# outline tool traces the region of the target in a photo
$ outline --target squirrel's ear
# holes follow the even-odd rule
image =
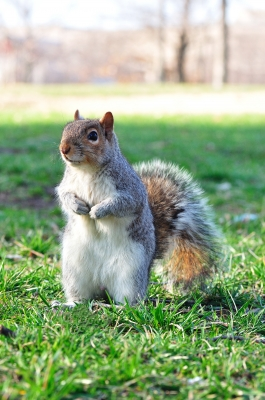
[[[74,116],[74,120],[84,120],[84,118],[80,115],[79,110],[76,110]]]
[[[113,132],[114,123],[114,119],[112,114],[111,112],[107,112],[99,121],[102,126],[104,127],[106,137],[109,141],[111,139]]]

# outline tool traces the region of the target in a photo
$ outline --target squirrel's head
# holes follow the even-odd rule
[[[100,119],[85,119],[81,117],[77,109],[74,115],[74,121],[67,124],[63,131],[61,142],[59,147],[62,158],[67,164],[76,166],[88,164],[92,166],[100,166],[107,162],[111,154],[110,148],[112,147],[114,140],[114,134],[113,130],[114,124],[114,119],[112,113],[108,112]]]

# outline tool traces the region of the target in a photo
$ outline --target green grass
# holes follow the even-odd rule
[[[15,116],[0,111],[1,136],[0,159],[1,208],[0,213],[0,323],[18,333],[15,339],[0,337],[0,396],[4,399],[160,399],[166,398],[183,399],[265,399],[265,345],[257,340],[265,337],[265,302],[264,209],[265,187],[264,174],[265,142],[265,116],[221,117],[135,117],[116,116],[116,129],[122,150],[130,162],[159,158],[177,163],[190,171],[201,184],[214,207],[217,220],[231,249],[228,262],[229,268],[214,279],[204,291],[195,289],[188,293],[177,292],[173,295],[166,292],[159,278],[152,274],[149,292],[150,300],[136,307],[106,308],[92,302],[70,311],[52,311],[49,305],[52,299],[63,299],[60,281],[59,250],[59,232],[63,225],[61,213],[54,200],[53,189],[62,177],[63,167],[57,150],[62,128],[71,117],[52,114],[42,118],[22,112]],[[257,214],[257,219],[251,222],[237,222],[235,217],[244,213]],[[230,188],[224,191],[220,190],[221,183],[230,183]]]

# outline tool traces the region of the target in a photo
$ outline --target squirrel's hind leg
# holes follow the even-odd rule
[[[113,274],[110,276],[106,285],[106,289],[109,295],[114,301],[117,304],[125,304],[127,301],[129,305],[134,305],[145,298],[149,280],[150,265],[152,261],[152,257],[143,251],[143,246],[136,244],[131,247],[131,257],[128,248],[126,256],[122,255],[116,260]]]
[[[93,267],[95,270],[96,263],[97,261],[89,249],[89,245],[87,241],[81,241],[78,232],[71,230],[71,236],[66,228],[63,238],[62,245],[62,281],[66,299],[66,306],[70,306],[72,307],[77,303],[81,303],[86,300],[94,298],[97,291],[93,271]]]

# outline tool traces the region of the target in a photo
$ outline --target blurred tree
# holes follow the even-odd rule
[[[25,82],[32,82],[32,78],[33,64],[35,60],[35,54],[33,32],[31,24],[31,19],[33,8],[33,0],[5,0],[14,7],[23,25],[24,33],[24,39],[22,45],[19,50],[20,55],[19,58],[19,72],[17,78],[17,80]]]
[[[23,23],[25,29],[25,33],[29,35],[31,32],[31,24],[32,4],[32,0],[8,0],[8,3],[13,5],[15,8]]]
[[[180,23],[179,36],[179,42],[177,46],[177,61],[176,76],[176,80],[181,83],[185,82],[186,81],[185,74],[185,58],[188,45],[189,41],[188,37],[189,19],[189,12],[190,10],[191,0],[182,0],[183,4],[182,5],[182,10]]]
[[[218,29],[215,46],[215,60],[213,70],[213,80],[212,82],[215,87],[220,87],[228,82],[228,70],[229,48],[228,50],[229,34],[227,17],[228,9],[228,0],[219,0],[219,4],[221,17],[219,17]]]
[[[221,25],[222,23],[222,74],[221,78],[223,84],[227,83],[228,79],[228,29],[227,16],[227,12],[228,0],[221,0],[222,14]]]
[[[157,71],[157,81],[164,81],[169,78],[166,73],[166,60],[165,49],[167,46],[166,32],[168,23],[177,32],[175,54],[176,64],[175,68],[174,79],[179,82],[186,82],[185,71],[185,63],[187,50],[189,43],[189,27],[190,29],[189,18],[192,4],[195,3],[195,0],[158,0],[152,3],[150,2],[136,3],[132,1],[128,0],[130,5],[126,9],[125,16],[126,18],[126,12],[132,22],[133,18],[137,23],[138,26],[144,26],[155,30],[157,34],[153,36],[157,41],[158,66]],[[123,9],[121,1],[121,9]]]
[[[124,8],[124,1],[120,0],[116,0],[120,5],[121,12],[124,18],[135,22],[135,26],[148,28],[154,31],[153,37],[156,42],[157,53],[158,57],[157,58],[156,79],[158,82],[162,82],[166,80],[166,63],[165,56],[166,38],[166,34],[167,16],[166,11],[168,0],[157,0],[154,2],[146,2],[138,3],[133,0],[127,0],[127,6],[128,7]]]
[[[158,0],[159,2],[158,6],[159,10],[158,12],[159,16],[158,21],[159,19],[158,30],[158,39],[159,57],[158,78],[159,81],[162,82],[166,80],[165,65],[165,31],[166,27],[165,6],[165,0]]]

